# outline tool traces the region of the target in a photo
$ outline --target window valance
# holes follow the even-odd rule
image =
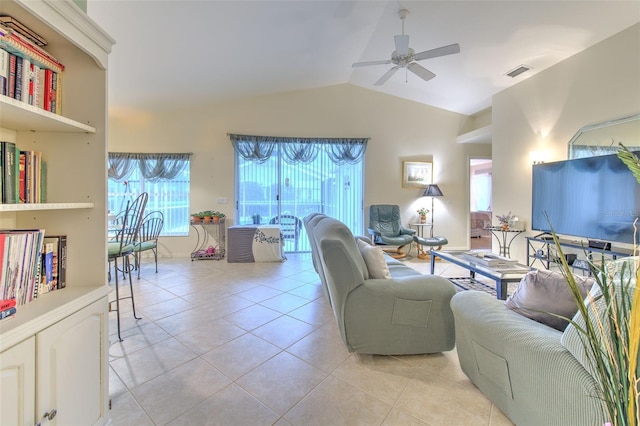
[[[272,154],[276,146],[280,147],[283,157],[289,164],[307,164],[315,160],[320,151],[324,150],[333,163],[340,164],[354,164],[360,162],[364,156],[366,149],[368,138],[306,138],[261,136],[229,134],[232,143],[237,154],[245,160],[261,163],[266,162]]]
[[[131,174],[135,168],[138,168],[142,176],[149,181],[154,182],[163,179],[172,179],[179,175],[189,163],[191,153],[132,153],[112,152],[108,154],[108,177],[118,182],[126,180]]]

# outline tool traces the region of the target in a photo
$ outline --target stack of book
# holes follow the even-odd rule
[[[20,151],[13,142],[0,141],[0,203],[4,204],[27,203],[42,203],[46,202],[47,163],[43,161],[41,153],[36,151]]]
[[[66,287],[66,236],[45,236],[44,230],[39,229],[31,230],[0,230],[0,300],[15,300],[17,306],[23,305],[34,300],[43,294]]]
[[[36,33],[10,16],[0,16],[0,94],[5,95],[23,102],[57,114],[61,114],[62,80],[64,65],[40,46],[47,45],[45,40]]]
[[[0,320],[14,317],[17,311],[16,307],[17,303],[16,303],[15,299],[10,299],[8,300],[0,300]]]

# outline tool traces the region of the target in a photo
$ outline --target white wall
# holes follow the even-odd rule
[[[232,217],[234,198],[234,154],[227,133],[281,136],[370,137],[366,154],[365,225],[370,204],[387,203],[400,204],[404,223],[417,220],[416,207],[423,206],[430,208],[430,199],[419,200],[420,189],[402,189],[402,161],[433,161],[434,182],[439,184],[445,196],[435,200],[436,220],[435,233],[447,236],[451,249],[468,247],[468,156],[491,156],[491,145],[457,144],[456,137],[468,123],[470,117],[389,96],[347,84],[335,86],[220,103],[192,109],[156,115],[133,112],[111,115],[109,122],[109,150],[128,152],[193,152],[191,174],[191,211],[217,209]],[[186,257],[196,242],[193,234],[188,238],[161,238],[161,256]],[[216,205],[217,197],[227,197],[230,204]]]
[[[640,23],[628,29],[592,47],[493,96],[492,114],[493,128],[493,186],[494,214],[503,214],[511,211],[530,225],[531,207],[531,166],[530,151],[544,152],[547,162],[567,159],[567,142],[583,126],[640,113]],[[526,243],[524,237],[517,237],[511,249],[512,256],[522,260],[526,259]]]

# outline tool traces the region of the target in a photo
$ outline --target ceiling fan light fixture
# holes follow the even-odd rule
[[[532,68],[526,65],[522,64],[506,73],[505,75],[514,78],[519,75],[528,71]]]

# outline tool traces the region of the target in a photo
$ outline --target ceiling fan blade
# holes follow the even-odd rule
[[[458,43],[449,45],[433,49],[417,53],[413,56],[414,60],[421,60],[443,56],[451,54],[455,54],[460,52],[460,47]]]
[[[381,60],[377,61],[359,62],[352,64],[352,67],[361,67],[375,65],[390,64],[392,60]]]
[[[436,75],[432,72],[428,70],[415,62],[408,65],[407,68],[416,75],[423,79],[423,80],[427,81],[435,77]]]
[[[409,35],[396,35],[394,36],[395,44],[395,49],[397,53],[401,56],[405,56],[408,54],[409,50]]]
[[[379,80],[375,82],[375,85],[378,86],[383,85],[399,68],[399,66],[395,66],[386,72]]]

